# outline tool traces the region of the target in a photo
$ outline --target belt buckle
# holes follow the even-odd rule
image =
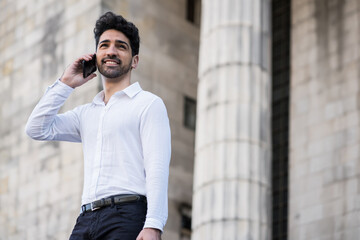
[[[94,211],[99,209],[104,205],[103,200],[103,199],[99,200],[98,200],[91,203],[91,211]]]
[[[94,211],[100,209],[100,206],[94,207],[93,201],[91,204],[91,211]]]

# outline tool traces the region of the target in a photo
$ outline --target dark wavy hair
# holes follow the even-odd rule
[[[96,44],[96,48],[97,48],[99,41],[101,35],[107,30],[113,29],[117,30],[121,32],[129,39],[131,48],[132,50],[132,56],[138,55],[139,51],[140,39],[138,31],[138,29],[133,23],[128,21],[120,15],[117,15],[112,12],[107,12],[101,16],[96,22],[96,24],[94,30],[95,40]]]

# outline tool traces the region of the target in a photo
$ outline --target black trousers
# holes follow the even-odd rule
[[[76,222],[75,226],[69,240],[135,240],[142,229],[144,225],[147,209],[147,202],[140,200],[135,202],[131,202],[105,207],[92,212],[81,213]]]

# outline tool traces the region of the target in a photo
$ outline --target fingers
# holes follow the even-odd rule
[[[91,54],[87,54],[82,56],[78,58],[71,64],[69,66],[65,71],[68,70],[69,72],[69,74],[73,75],[74,78],[74,75],[82,74],[83,69],[83,65],[82,63],[85,59],[85,61],[89,61],[93,58],[95,54],[93,53]]]
[[[83,60],[88,61],[92,60],[93,56],[94,58],[95,53],[90,53],[92,54],[87,54],[82,56],[77,59],[76,59],[74,63],[77,65],[80,65],[81,64]]]
[[[143,240],[142,234],[143,236],[143,231],[141,231],[137,237],[136,240]]]
[[[86,78],[85,79],[86,82],[96,77],[97,75],[94,73],[91,74]]]
[[[95,53],[91,53],[89,54],[87,54],[82,56],[77,60],[83,61],[81,60],[89,61],[94,57]]]
[[[149,228],[144,228],[139,234],[136,239],[137,240],[161,240],[161,235],[160,230]]]
[[[92,59],[94,55],[95,54],[87,54],[80,57],[67,67],[64,72],[60,79],[63,82],[73,88],[83,85],[83,84],[97,76],[95,73],[90,74],[87,78],[83,78],[82,62],[83,60],[88,61]]]

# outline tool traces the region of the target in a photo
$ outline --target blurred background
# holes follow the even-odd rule
[[[101,14],[111,11],[124,16],[139,28],[141,40],[139,66],[132,74],[132,80],[141,84],[142,88],[158,95],[164,100],[168,111],[172,133],[172,154],[169,182],[169,217],[163,236],[163,240],[286,240],[314,239],[321,240],[357,240],[360,235],[360,112],[359,72],[360,62],[360,0],[71,0],[0,0],[0,240],[23,240],[68,239],[80,210],[83,176],[83,158],[81,144],[61,142],[37,142],[26,136],[24,129],[28,117],[48,86],[59,78],[67,65],[83,54],[96,52],[93,31],[95,22]],[[90,101],[103,88],[99,77],[74,91],[60,111],[63,112]]]

